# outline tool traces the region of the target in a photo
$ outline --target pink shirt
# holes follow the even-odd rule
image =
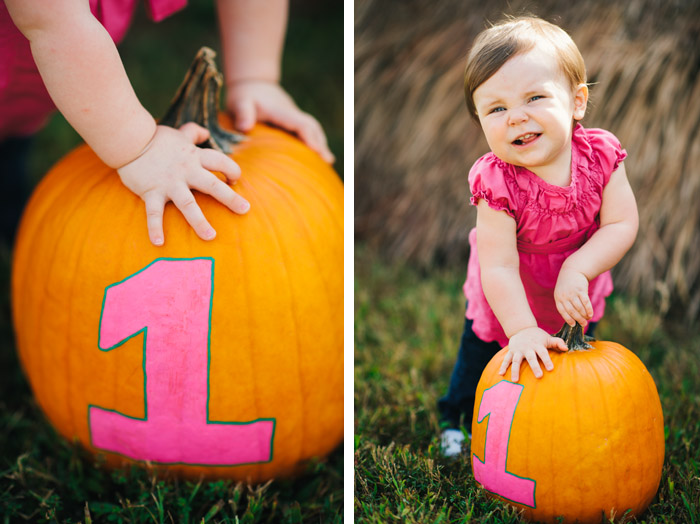
[[[16,27],[10,17],[4,2],[0,6],[0,140],[13,136],[26,136],[37,132],[44,124],[55,108],[39,74],[31,54],[29,42]],[[116,43],[120,42],[126,33],[133,15],[137,0],[90,0],[90,7],[93,14],[102,24]],[[154,21],[159,21],[172,14],[185,6],[188,0],[147,0],[147,12]]]
[[[505,163],[490,152],[476,161],[469,174],[472,205],[483,198],[492,209],[504,211],[516,221],[521,276],[530,307],[540,327],[551,334],[557,332],[564,323],[555,306],[553,292],[560,269],[566,258],[584,244],[599,227],[603,188],[626,155],[615,135],[601,129],[586,129],[578,123],[573,131],[571,181],[569,186],[561,187],[549,184],[525,168]],[[482,289],[476,241],[476,228],[469,234],[470,250],[467,278],[463,290],[468,301],[466,317],[473,320],[473,332],[484,341],[497,341],[502,347],[508,344],[508,339],[487,302]],[[603,316],[606,298],[613,290],[611,274],[606,272],[589,282],[589,294],[594,312],[593,321],[598,321]]]

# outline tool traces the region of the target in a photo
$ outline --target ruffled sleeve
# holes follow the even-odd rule
[[[603,179],[603,186],[607,185],[611,175],[619,166],[620,163],[626,158],[627,154],[621,145],[617,137],[608,131],[601,129],[592,128],[586,130],[587,138],[592,150],[592,156],[595,163],[599,166]]]
[[[470,200],[472,205],[477,205],[480,199],[485,200],[492,209],[499,211],[504,211],[510,216],[515,218],[515,205],[506,182],[507,172],[507,165],[501,161],[492,153],[488,153],[477,160],[471,168],[468,179],[472,196]]]

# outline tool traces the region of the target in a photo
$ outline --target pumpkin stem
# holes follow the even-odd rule
[[[594,348],[588,342],[596,340],[594,338],[584,335],[582,326],[577,322],[573,328],[565,322],[563,326],[554,336],[563,339],[567,345],[569,351],[580,351]]]
[[[216,54],[213,50],[207,47],[202,47],[198,52],[171,104],[159,123],[165,125],[176,128],[188,122],[194,122],[208,129],[210,133],[210,138],[199,146],[215,149],[228,154],[232,152],[232,146],[244,140],[245,136],[222,129],[218,122],[218,112],[220,97],[220,91],[223,84],[223,79],[215,64],[214,58]]]

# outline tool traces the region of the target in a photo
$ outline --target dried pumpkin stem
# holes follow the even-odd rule
[[[584,335],[582,326],[577,322],[573,328],[565,322],[563,326],[554,336],[563,339],[567,345],[569,351],[579,351],[593,349],[593,346],[587,343],[596,339],[595,338]]]
[[[208,129],[210,133],[210,138],[200,146],[215,149],[228,154],[234,150],[232,146],[245,140],[245,136],[222,129],[218,122],[218,113],[221,88],[223,84],[223,77],[217,68],[214,60],[216,53],[208,47],[202,47],[198,52],[170,106],[159,123],[165,125],[177,128],[188,122],[194,122]]]

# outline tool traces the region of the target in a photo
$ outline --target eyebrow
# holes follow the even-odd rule
[[[532,96],[537,95],[548,94],[548,90],[543,86],[538,86],[538,89],[531,89],[527,91],[523,94],[523,98],[528,98]],[[481,104],[486,107],[491,106],[495,104],[504,104],[503,100],[499,97],[495,97],[493,98],[485,98],[485,101]]]

